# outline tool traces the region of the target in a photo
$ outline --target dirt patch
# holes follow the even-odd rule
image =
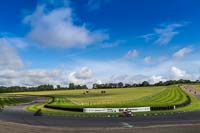
[[[200,95],[200,91],[197,90],[192,87],[193,86],[188,85],[184,85],[185,90],[193,95]]]

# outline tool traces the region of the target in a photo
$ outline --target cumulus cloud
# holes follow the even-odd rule
[[[162,65],[151,66],[145,69],[141,66],[137,67],[132,64],[129,64],[129,62],[122,61],[110,62],[106,61],[102,62],[97,61],[89,62],[85,61],[80,64],[72,64],[75,65],[84,66],[88,65],[88,67],[82,67],[72,72],[73,68],[66,68],[48,69],[50,70],[44,69],[24,69],[20,70],[12,69],[0,69],[0,85],[13,86],[11,85],[31,86],[35,86],[43,84],[49,84],[66,86],[68,83],[72,82],[76,84],[87,84],[90,88],[93,83],[123,82],[126,83],[140,83],[144,81],[147,81],[151,83],[156,83],[160,81],[164,81],[172,79],[187,79],[194,80],[199,79],[199,73],[187,73],[184,69],[183,71],[184,67],[179,68],[180,64],[179,65],[173,62],[169,63],[162,63]],[[174,63],[178,66],[173,66]]]
[[[172,66],[170,70],[171,74],[171,78],[173,79],[177,79],[186,78],[187,74],[186,75],[186,71],[180,69],[174,66],[173,67]]]
[[[108,82],[113,82],[115,83],[120,82],[133,84],[134,83],[142,83],[143,81],[147,81],[151,84],[154,84],[159,82],[161,81],[165,82],[163,81],[167,81],[167,79],[162,76],[153,75],[151,76],[139,74],[137,75],[129,75],[125,74],[123,75],[114,75],[109,78],[111,80]]]
[[[192,53],[192,49],[190,47],[187,47],[183,48],[179,50],[173,54],[173,57],[177,59],[180,58],[184,57],[185,55],[190,53],[191,51]]]
[[[22,59],[21,58],[18,54],[17,50],[14,45],[13,43],[16,42],[21,42],[14,39],[2,38],[0,40],[0,54],[1,52],[0,61],[0,87],[1,85],[8,86],[17,86],[15,85],[24,86],[35,86],[43,84],[51,84],[55,85],[59,84],[64,85],[66,84],[67,80],[65,72],[62,71],[57,69],[55,70],[35,69],[26,69]]]
[[[99,9],[104,5],[110,2],[112,0],[88,0],[88,2],[86,6],[90,12],[91,11],[98,10]]]
[[[66,71],[62,71],[59,69],[52,70],[38,69],[31,69],[27,70],[25,69],[21,70],[5,69],[4,70],[0,70],[0,85],[11,86],[19,85],[22,86],[35,86],[45,84],[49,84],[56,85],[60,84],[61,85],[65,85],[67,84]]]
[[[25,77],[20,80],[20,84],[22,84],[26,86],[34,86],[44,84],[49,84],[58,85],[58,84],[62,85],[66,85],[67,81],[65,74],[66,74],[65,71],[62,71],[58,69],[52,70],[37,69],[34,69],[30,70],[26,70],[19,73],[19,74],[23,76],[23,77]]]
[[[5,69],[4,70],[0,70],[0,77],[2,78],[9,79],[16,78],[18,75],[16,71],[17,70]]]
[[[84,67],[82,68],[78,71],[71,72],[68,76],[68,81],[76,84],[88,84],[92,81],[90,80],[92,77],[92,70],[87,67]]]
[[[161,81],[163,82],[167,81],[167,79],[161,76],[158,76],[154,75],[150,77],[149,81],[152,85],[153,84],[157,83]]]
[[[22,60],[16,51],[15,48],[12,47],[4,43],[5,42],[0,40],[0,54],[1,52],[0,59],[0,69],[10,68],[11,69],[19,69],[23,68],[24,64],[23,66],[23,62]]]
[[[92,74],[92,70],[86,67],[84,67],[79,71],[75,72],[75,74],[74,74],[76,78],[81,79],[87,79],[91,78]]]
[[[139,53],[138,52],[136,49],[132,49],[134,50],[129,50],[125,56],[123,56],[127,59],[133,58],[137,57]]]
[[[45,5],[39,5],[33,13],[29,15],[24,18],[24,23],[30,25],[31,30],[28,34],[27,36],[33,41],[45,47],[58,47],[64,48],[81,47],[85,47],[92,44],[96,42],[101,42],[108,38],[108,35],[101,30],[99,30],[93,31],[88,29],[85,25],[86,24],[77,24],[73,21],[75,20],[73,16],[72,9],[68,6],[56,8],[52,10],[48,11]]]

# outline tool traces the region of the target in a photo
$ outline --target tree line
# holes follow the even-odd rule
[[[200,83],[200,81],[198,80],[194,81],[181,79],[179,80],[174,80],[164,81],[166,82],[161,81],[157,83],[153,84],[151,84],[147,81],[143,81],[142,83],[135,84],[137,83],[132,84],[124,83],[121,82],[117,83],[113,83],[97,84],[98,83],[93,84],[93,89],[99,89],[114,88],[125,88],[136,87],[140,87],[155,86],[165,86],[177,84],[189,84]]]
[[[117,83],[113,83],[97,84],[98,83],[93,84],[93,89],[97,89],[116,88],[122,88],[139,87],[156,86],[164,86],[178,84],[189,84],[200,83],[200,81],[198,80],[194,81],[179,79],[181,80],[171,80],[163,82],[161,81],[157,83],[153,84],[148,83],[150,82],[145,81],[141,83],[135,84],[137,83],[131,84],[121,82]],[[0,86],[0,93],[18,92],[36,91],[40,91],[57,90],[67,90],[84,89],[88,89],[87,85],[77,85],[73,83],[69,83],[68,87],[63,87],[59,85],[58,84],[55,88],[53,85],[46,84],[48,85],[40,85],[35,87],[13,86],[10,87]]]
[[[48,85],[40,85],[35,87],[31,87],[17,86],[6,87],[4,86],[0,86],[0,93],[5,93],[16,92],[20,92],[35,91],[42,91],[57,90],[62,90],[77,89],[87,89],[89,88],[85,85],[75,85],[74,83],[70,83],[69,86],[70,87],[62,87],[59,85],[58,84],[55,88],[53,85],[46,84]]]

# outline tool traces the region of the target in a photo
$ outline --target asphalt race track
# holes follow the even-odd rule
[[[103,128],[116,127],[140,127],[156,125],[163,125],[184,124],[193,124],[200,123],[200,111],[194,112],[190,112],[171,114],[162,115],[142,116],[131,117],[127,118],[119,117],[103,117],[105,118],[97,117],[83,117],[51,116],[46,115],[40,116],[33,116],[33,113],[27,112],[26,112],[22,110],[23,106],[14,106],[16,107],[11,107],[7,108],[2,112],[0,114],[0,120],[3,121],[13,122],[17,123],[33,125],[41,126],[60,127],[88,127],[100,128],[105,127]]]

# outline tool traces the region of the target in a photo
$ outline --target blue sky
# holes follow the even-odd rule
[[[70,0],[4,0],[0,6],[0,51],[2,54],[0,58],[0,85],[4,85],[8,86],[13,85],[33,86],[43,84],[60,84],[64,86],[71,82],[90,85],[94,83],[117,82],[122,81],[128,83],[137,83],[146,80],[152,83],[173,79],[188,79],[195,80],[200,79],[200,65],[199,56],[200,42],[199,37],[200,33],[200,14],[198,11],[200,2],[197,0],[154,0],[150,1],[146,0],[126,0],[122,2],[121,0],[78,0],[74,1]]]

